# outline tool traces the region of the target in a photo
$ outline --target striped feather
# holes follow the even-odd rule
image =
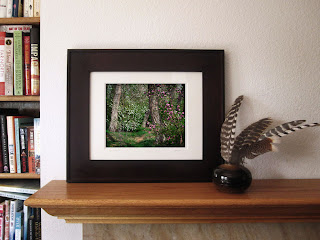
[[[268,131],[259,138],[259,140],[261,140],[265,138],[270,137],[276,136],[281,137],[282,134],[286,134],[284,133],[289,130],[298,125],[299,125],[306,121],[304,120],[295,120],[297,121],[293,121],[282,124]]]
[[[275,147],[271,144],[273,143],[273,139],[269,138],[264,138],[264,139],[254,143],[249,146],[241,151],[242,160],[243,159],[245,158],[252,159],[262,154],[266,153],[270,151],[274,151],[275,149]]]
[[[233,149],[232,150],[230,163],[235,164],[239,164],[240,160],[241,162],[242,160],[240,155],[241,149],[246,148],[251,145],[255,143],[261,136],[261,135],[265,130],[271,123],[272,122],[271,118],[264,118],[250,125],[239,134],[236,138]]]
[[[234,143],[235,131],[238,112],[242,102],[243,98],[241,94],[235,101],[227,115],[223,124],[221,128],[220,140],[221,144],[221,155],[225,161],[229,161],[231,157],[231,153]]]
[[[297,126],[287,130],[283,132],[278,132],[277,135],[278,137],[282,137],[287,135],[293,132],[304,129],[310,127],[320,126],[320,124],[318,123],[312,123],[310,124],[306,124],[301,126]]]

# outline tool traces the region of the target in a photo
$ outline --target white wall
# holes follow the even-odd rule
[[[136,48],[225,49],[226,77],[226,103],[227,109],[238,95],[243,94],[247,97],[239,116],[240,129],[254,121],[267,116],[273,117],[277,123],[289,120],[302,119],[313,121],[320,121],[319,111],[320,95],[320,0],[261,0],[257,1],[247,0],[237,1],[223,0],[77,0],[41,0],[41,104],[42,138],[42,168],[41,181],[43,186],[52,179],[66,179],[66,96],[67,48]],[[320,178],[320,165],[318,161],[320,157],[319,138],[320,129],[313,128],[284,138],[278,153],[268,153],[248,164],[255,178]],[[82,239],[82,226],[65,223],[45,214],[43,220],[43,236],[44,240],[55,239]]]

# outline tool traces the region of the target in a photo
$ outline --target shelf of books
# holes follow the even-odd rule
[[[31,208],[24,205],[24,201],[37,191],[40,187],[40,64],[40,0],[8,0],[1,1],[0,8],[0,239],[17,239],[21,240],[34,239],[41,239],[41,212],[39,208]]]

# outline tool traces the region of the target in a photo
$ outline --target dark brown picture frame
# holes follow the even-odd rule
[[[115,50],[96,50],[68,49],[68,77],[67,100],[67,182],[207,182],[211,181],[212,172],[215,166],[221,164],[220,149],[220,128],[224,119],[224,50],[218,50]],[[133,160],[119,160],[93,161],[89,159],[89,152],[90,76],[90,72],[107,72],[110,71],[120,71],[177,72],[202,72],[203,97],[203,160],[143,160],[139,161]]]

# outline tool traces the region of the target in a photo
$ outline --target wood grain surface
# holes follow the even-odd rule
[[[247,192],[243,194],[230,194],[219,192],[212,183],[67,183],[63,181],[52,181],[28,199],[25,204],[32,207],[41,207],[50,214],[71,223],[193,223],[234,222],[271,222],[320,221],[320,180],[316,179],[311,180],[255,180]]]

